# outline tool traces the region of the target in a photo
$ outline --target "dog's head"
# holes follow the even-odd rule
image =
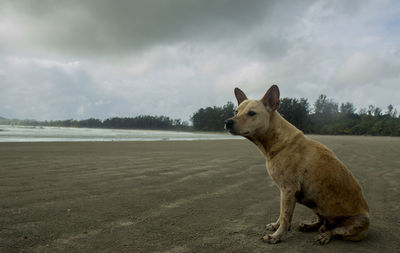
[[[234,92],[238,103],[237,111],[235,116],[225,121],[225,127],[231,134],[236,135],[241,135],[245,137],[252,137],[261,134],[266,133],[269,127],[270,123],[270,118],[272,113],[279,108],[279,89],[276,85],[272,85],[261,100],[248,100],[244,92],[238,88],[235,88]]]

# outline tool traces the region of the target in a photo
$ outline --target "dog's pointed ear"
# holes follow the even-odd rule
[[[279,89],[277,85],[272,85],[268,90],[264,96],[261,100],[262,101],[264,105],[269,107],[273,110],[277,110],[279,108],[280,102],[280,94]]]
[[[243,91],[238,88],[236,88],[235,87],[234,92],[239,106],[244,100],[247,100],[247,97]]]

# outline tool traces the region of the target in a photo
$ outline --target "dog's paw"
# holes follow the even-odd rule
[[[281,237],[279,236],[269,235],[265,235],[262,239],[262,240],[264,243],[275,244],[280,242],[281,241]]]
[[[313,232],[318,230],[318,225],[314,224],[307,224],[303,223],[299,225],[296,229],[297,231],[304,232]]]
[[[314,227],[310,226],[310,224],[301,223],[296,229],[297,231],[304,232],[308,232],[312,231],[312,228]]]
[[[316,238],[316,242],[320,244],[321,245],[327,244],[327,243],[331,241],[332,237],[332,233],[329,231],[327,232],[326,232],[319,234]]]
[[[270,231],[276,231],[279,227],[279,223],[277,222],[273,222],[275,223],[270,223],[266,225],[266,229]]]

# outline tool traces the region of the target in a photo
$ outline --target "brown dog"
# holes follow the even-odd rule
[[[261,100],[248,100],[245,94],[237,87],[234,92],[238,102],[237,114],[226,122],[225,128],[235,135],[242,135],[257,145],[265,157],[268,172],[279,188],[281,193],[280,216],[276,222],[267,225],[268,230],[277,231],[272,234],[263,237],[263,242],[274,243],[279,242],[290,227],[296,201],[310,208],[318,217],[318,221],[312,224],[302,224],[298,227],[298,231],[321,231],[315,240],[321,244],[327,244],[333,237],[348,240],[361,240],[367,235],[369,226],[369,209],[360,186],[351,173],[339,159],[325,146],[308,138],[299,130],[287,121],[276,111],[279,106],[279,88],[273,84]]]

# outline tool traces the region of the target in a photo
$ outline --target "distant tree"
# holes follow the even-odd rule
[[[390,104],[387,106],[387,110],[386,115],[390,116],[391,117],[395,118],[397,114],[397,110],[395,109],[394,108],[392,104]]]
[[[102,127],[102,123],[99,119],[91,118],[86,120],[82,120],[78,122],[77,121],[77,126],[79,127],[94,128],[98,128]]]
[[[373,116],[375,113],[375,106],[371,105],[369,105],[367,110],[367,114]]]
[[[356,110],[356,109],[352,103],[348,102],[344,103],[341,103],[340,108],[340,112],[343,113],[350,114],[354,114]]]
[[[232,102],[228,101],[222,108],[222,115],[221,115],[224,121],[229,118],[233,117],[234,115],[235,110],[236,108],[234,104]]]
[[[373,114],[376,118],[377,117],[382,115],[382,109],[378,108],[380,107],[375,107],[374,112],[373,110]]]
[[[235,108],[234,104],[231,102],[227,102],[224,106],[220,107],[215,106],[213,107],[201,108],[196,112],[192,115],[191,120],[192,121],[194,130],[207,131],[220,131],[224,130],[224,123],[226,119],[233,117]]]
[[[387,113],[386,114],[391,116],[393,112],[394,107],[392,106],[394,105],[390,104],[387,106]]]
[[[360,115],[366,115],[367,113],[367,109],[365,108],[361,108],[358,113]]]
[[[318,98],[314,104],[314,108],[315,114],[324,114],[326,115],[336,113],[338,112],[338,103],[334,102],[332,99],[328,99],[326,95],[322,94],[318,97]]]
[[[314,114],[310,115],[310,118],[312,122],[312,132],[320,134],[337,134],[339,126],[337,125],[337,121],[339,109],[338,103],[334,102],[332,99],[328,99],[326,95],[321,94],[315,102],[314,105]]]
[[[307,100],[303,98],[299,99],[293,98],[282,98],[280,102],[279,113],[287,120],[301,130],[306,133],[310,132],[311,128],[309,118],[310,106]]]

